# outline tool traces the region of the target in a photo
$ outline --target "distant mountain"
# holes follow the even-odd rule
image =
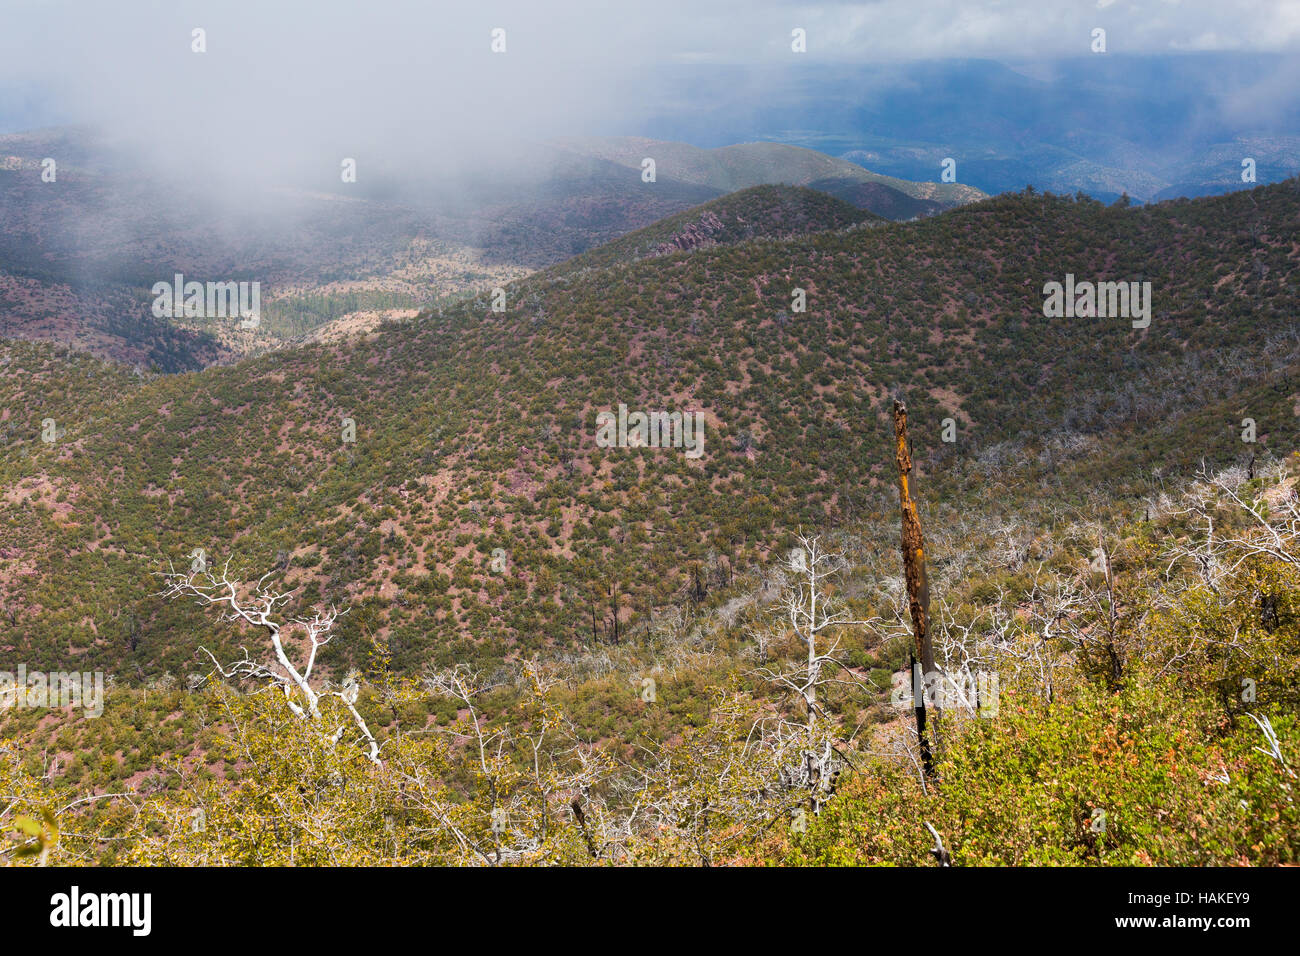
[[[336,171],[313,170],[286,184],[220,183],[205,190],[200,183],[148,175],[139,157],[100,134],[78,129],[58,129],[0,137],[0,337],[54,341],[134,365],[173,373],[271,350],[317,330],[365,327],[376,316],[415,309],[506,283],[731,191],[758,185],[815,183],[861,208],[899,219],[925,214],[981,196],[968,188],[897,181],[809,150],[761,142],[714,151],[643,140],[591,140],[558,144],[520,144],[494,165],[454,174],[436,167],[375,165],[353,185],[340,182]],[[153,284],[172,281],[176,272],[196,281],[257,281],[261,288],[262,322],[253,334],[239,328],[235,319],[157,319],[151,312]],[[640,161],[648,150],[660,163],[654,183],[642,181]],[[56,181],[42,181],[42,161],[57,157]]]
[[[1242,159],[1254,159],[1257,183],[1277,182],[1300,172],[1300,105],[1294,55],[1176,51],[1164,56],[1136,56],[1114,51],[1101,55],[1083,51],[1077,58],[1037,61],[1031,53],[1014,62],[973,59],[851,65],[806,62],[747,66],[680,65],[664,69],[656,79],[665,105],[643,128],[645,135],[715,147],[751,138],[798,145],[862,165],[879,174],[917,181],[939,182],[944,159],[954,160],[956,179],[993,195],[1030,186],[1059,193],[1083,192],[1108,202],[1125,192],[1139,202],[1202,193],[1201,183],[1241,189]],[[693,106],[688,114],[675,106],[687,97]]]
[[[935,199],[920,198],[880,182],[858,182],[840,178],[817,179],[808,184],[809,188],[821,191],[841,199],[861,209],[870,209],[877,215],[890,220],[902,221],[934,215],[949,207]]]
[[[785,186],[753,186],[674,215],[568,260],[546,271],[547,278],[680,252],[689,252],[758,239],[775,240],[866,223],[883,223],[887,220],[827,194],[813,189]]]
[[[914,182],[874,173],[856,164],[809,149],[773,142],[746,143],[705,150],[687,144],[636,138],[574,139],[559,141],[573,150],[639,170],[645,157],[654,159],[659,173],[679,181],[730,191],[763,184],[810,186],[840,196],[836,190],[850,191],[850,187],[871,184],[881,185],[915,199],[931,201],[942,210],[986,197],[981,191],[965,185],[928,182]],[[886,215],[870,205],[881,193],[863,190],[860,194],[864,202],[857,205],[879,215]],[[895,200],[881,197],[886,206]]]

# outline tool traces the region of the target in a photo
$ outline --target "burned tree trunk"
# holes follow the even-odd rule
[[[610,611],[612,620],[607,632],[611,638],[611,642],[616,645],[620,643],[620,629],[619,610],[620,596],[616,583],[611,583],[608,590]]]
[[[933,674],[935,666],[930,630],[930,605],[922,533],[916,505],[910,494],[909,481],[912,465],[907,433],[907,413],[904,403],[894,400],[894,419],[901,513],[901,546],[914,640],[911,677],[913,684],[915,716],[924,769],[927,776],[933,775],[932,753],[926,726],[925,682],[920,678]],[[937,705],[933,710],[936,723],[941,714]],[[919,661],[921,676],[916,672]]]

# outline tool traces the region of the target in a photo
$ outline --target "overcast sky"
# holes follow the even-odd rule
[[[356,152],[394,142],[467,156],[509,136],[539,137],[623,127],[654,100],[655,72],[666,64],[792,62],[791,30],[807,30],[805,62],[876,63],[900,59],[989,57],[1007,61],[1088,55],[1094,27],[1104,27],[1111,55],[1145,55],[1208,50],[1300,53],[1300,3],[1295,0],[989,0],[977,4],[943,0],[887,0],[796,5],[756,0],[558,0],[443,2],[436,0],[0,0],[0,128],[73,121],[106,127],[160,156],[193,164],[235,166],[315,151]],[[191,30],[205,29],[207,53],[192,53]],[[491,30],[505,28],[506,53],[491,52]],[[1298,77],[1292,72],[1278,80],[1284,87]]]

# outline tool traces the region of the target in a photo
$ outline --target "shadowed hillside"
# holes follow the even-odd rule
[[[787,239],[802,234],[845,228],[862,223],[884,223],[884,219],[824,193],[797,187],[759,186],[744,189],[662,220],[561,263],[546,272],[548,279],[677,252],[704,249],[746,241]]]

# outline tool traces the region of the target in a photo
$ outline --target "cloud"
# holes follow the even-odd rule
[[[455,171],[521,164],[517,144],[533,138],[628,131],[663,111],[665,69],[741,65],[753,96],[788,79],[802,64],[855,64],[942,58],[1037,59],[1087,56],[1094,26],[1105,27],[1111,54],[1167,54],[1172,50],[1278,51],[1300,47],[1300,5],[1282,0],[1104,2],[1089,5],[1072,0],[1010,0],[956,3],[951,0],[884,0],[791,6],[771,0],[660,0],[646,4],[610,4],[602,0],[488,0],[450,4],[423,0],[121,0],[6,0],[4,29],[0,31],[0,107],[23,119],[95,124],[136,148],[142,159],[174,175],[228,182],[296,179],[334,169],[347,156],[371,170],[389,164]],[[790,51],[791,30],[807,31],[807,54]],[[191,52],[193,29],[206,30],[207,53]],[[492,53],[491,30],[505,29],[506,53]]]

